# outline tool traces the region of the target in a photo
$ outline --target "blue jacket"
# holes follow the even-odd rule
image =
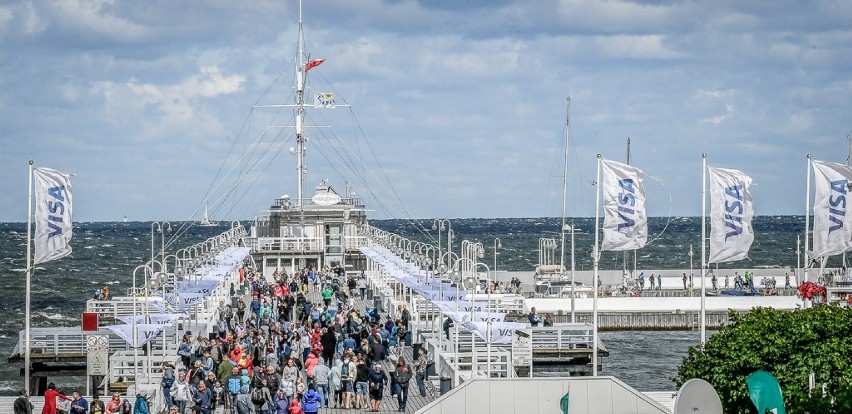
[[[305,412],[317,412],[319,409],[319,396],[317,392],[313,389],[309,389],[302,398],[302,407]]]
[[[71,405],[70,414],[84,414],[88,413],[89,405],[86,399],[81,396],[79,399],[72,401]],[[73,407],[76,406],[82,407],[78,410]]]
[[[137,395],[133,410],[134,414],[148,414],[150,413],[147,401],[145,399],[142,395]]]

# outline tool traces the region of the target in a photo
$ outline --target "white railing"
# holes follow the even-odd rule
[[[161,313],[159,309],[154,303],[164,304],[162,298],[150,296],[146,298],[142,297],[119,296],[109,300],[99,300],[91,299],[86,302],[86,313],[98,313],[99,319],[106,318],[115,320],[120,316],[131,316],[135,314],[144,314],[146,310],[146,302],[147,304],[147,311],[151,314]]]
[[[245,238],[247,246],[251,248],[253,252],[265,251],[288,252],[301,252],[305,251],[320,252],[324,250],[325,246],[323,238],[319,237],[308,238],[304,237],[258,237],[254,238]]]

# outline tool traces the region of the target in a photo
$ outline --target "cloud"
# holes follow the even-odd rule
[[[664,45],[665,37],[661,35],[645,35],[641,36],[631,35],[621,35],[617,36],[608,36],[595,38],[594,42],[604,55],[611,58],[620,59],[674,59],[682,56],[681,54]]]

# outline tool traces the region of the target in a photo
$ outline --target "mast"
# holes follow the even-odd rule
[[[562,279],[564,280],[565,268],[564,264],[565,254],[566,221],[567,197],[567,184],[568,162],[568,152],[570,133],[569,135],[570,125],[570,108],[571,98],[570,95],[567,99],[565,133],[565,145],[563,161],[563,177],[562,200],[561,223],[560,231],[561,239],[560,263]]]
[[[304,221],[304,184],[306,173],[305,157],[306,153],[306,139],[303,128],[305,113],[304,91],[307,72],[305,68],[304,53],[304,37],[302,17],[302,1],[300,0],[299,5],[298,32],[298,53],[297,62],[298,66],[296,74],[296,105],[295,124],[297,148],[297,171],[298,201],[300,217],[300,238],[304,237],[305,224]]]

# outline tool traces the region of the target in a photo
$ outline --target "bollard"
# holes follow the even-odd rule
[[[404,337],[404,342],[405,346],[412,346],[412,335],[411,331],[406,331]],[[416,349],[413,357],[416,359],[418,356]]]
[[[412,346],[412,358],[415,362],[419,357],[419,352],[423,344],[421,343],[417,343],[411,344],[410,341],[410,333],[406,333],[406,346]]]
[[[442,396],[449,392],[452,388],[452,378],[448,376],[442,376],[440,379],[440,393]]]
[[[379,295],[375,295],[373,299],[374,303],[374,307],[376,308],[378,312],[383,312],[382,299],[381,294],[377,294]]]
[[[366,298],[368,301],[373,300],[374,295],[373,293],[373,289],[369,288],[367,288],[366,291]]]

